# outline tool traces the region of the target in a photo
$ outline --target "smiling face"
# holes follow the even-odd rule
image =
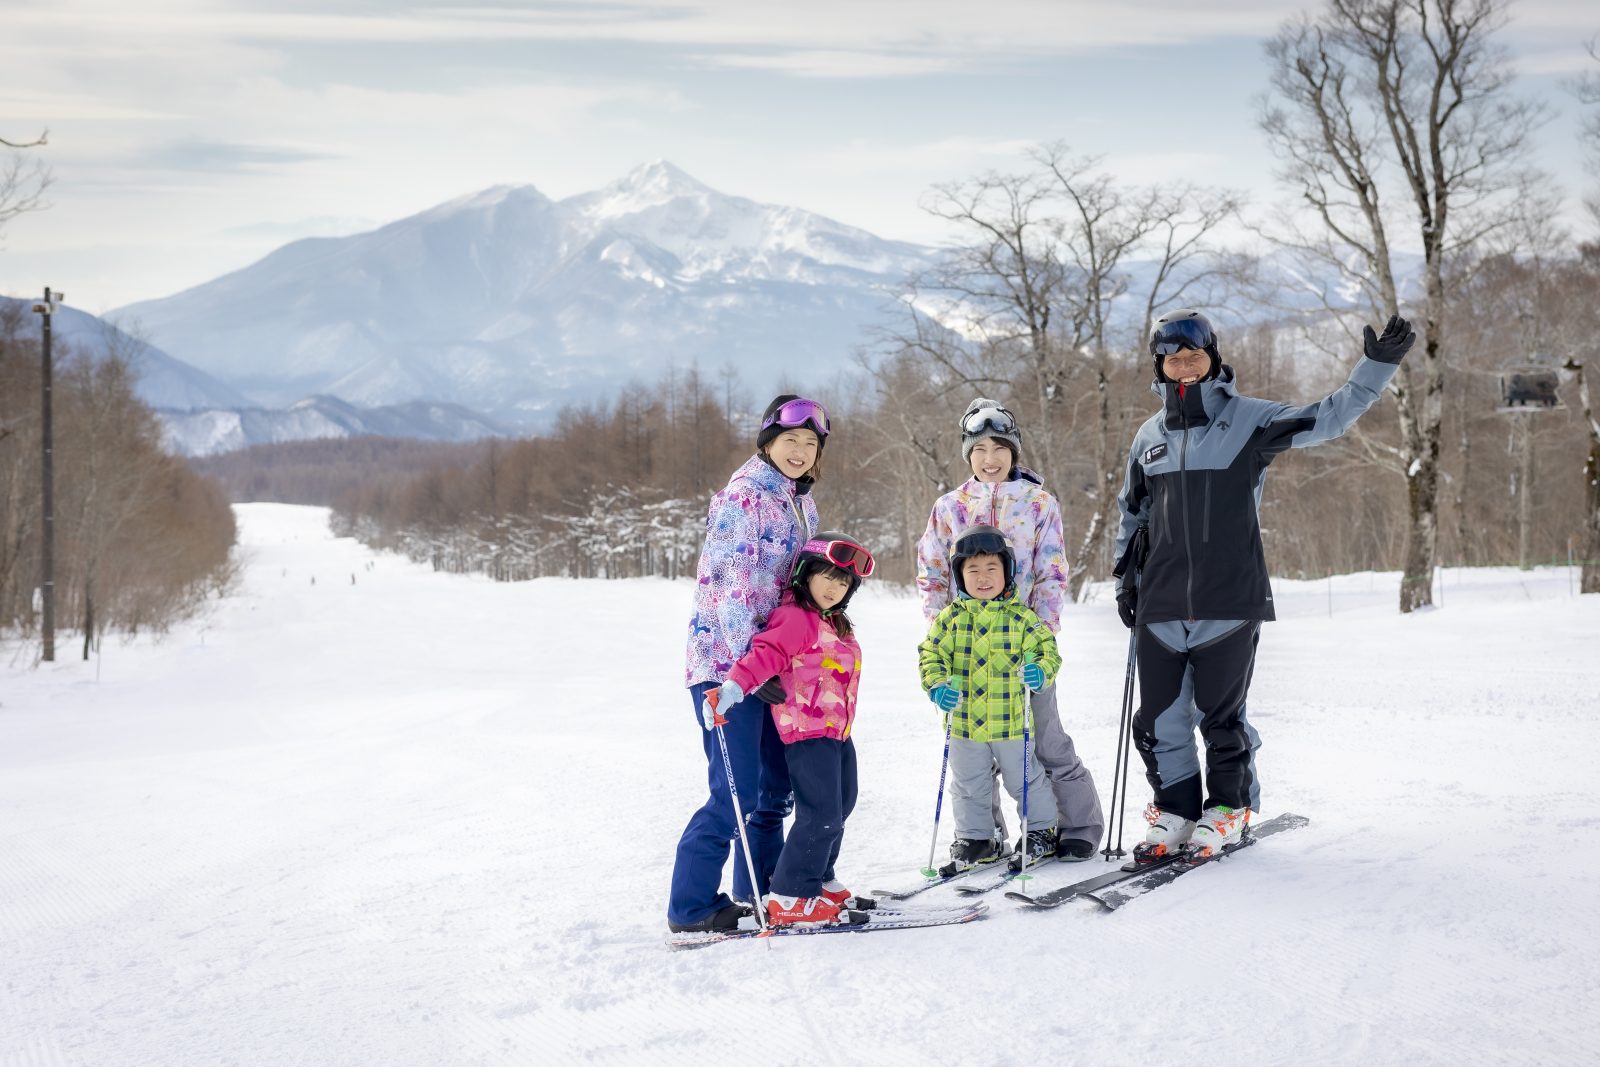
[[[1001,557],[993,554],[980,554],[968,558],[962,562],[961,571],[964,588],[970,597],[980,600],[992,600],[1004,591],[1006,583],[1005,565]]]
[[[1011,449],[1005,444],[994,438],[983,438],[973,445],[970,457],[970,462],[974,476],[982,483],[998,483],[1006,480],[1015,461]]]
[[[850,580],[835,568],[828,568],[811,574],[807,581],[807,589],[813,601],[824,611],[833,608],[841,602],[850,590]]]
[[[778,470],[790,479],[798,479],[810,471],[816,460],[820,450],[819,437],[812,429],[802,428],[786,429],[767,445],[766,454]]]
[[[1162,368],[1166,377],[1174,382],[1189,385],[1199,382],[1211,370],[1211,358],[1207,352],[1190,348],[1184,348],[1173,354],[1164,357]]]

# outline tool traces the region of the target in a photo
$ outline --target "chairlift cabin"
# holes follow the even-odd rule
[[[1558,393],[1559,370],[1548,358],[1537,355],[1529,362],[1506,367],[1500,374],[1501,402],[1498,411],[1504,413],[1515,413],[1564,410]]]

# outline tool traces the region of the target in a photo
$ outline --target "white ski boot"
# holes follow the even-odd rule
[[[1226,848],[1237,844],[1242,838],[1252,812],[1247,808],[1236,809],[1226,806],[1216,806],[1204,810],[1199,821],[1195,824],[1190,841],[1190,852],[1193,857],[1199,859],[1209,859],[1221,854]]]
[[[1149,827],[1144,841],[1134,846],[1133,855],[1136,863],[1149,863],[1169,856],[1181,850],[1190,839],[1196,827],[1196,823],[1172,812],[1165,811],[1152,802],[1145,807],[1144,815]]]

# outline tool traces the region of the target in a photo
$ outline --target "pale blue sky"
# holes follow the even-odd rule
[[[890,237],[936,243],[949,235],[917,205],[930,185],[1018,165],[1029,144],[1060,139],[1132,180],[1187,177],[1247,190],[1260,206],[1282,195],[1272,181],[1273,161],[1255,127],[1253,97],[1267,87],[1261,42],[1302,3],[1088,0],[757,2],[753,0],[629,0],[557,3],[183,0],[0,0],[0,135],[16,139],[50,128],[51,211],[14,219],[0,240],[0,293],[30,295],[49,283],[92,312],[171,293],[245,265],[293,237],[365,229],[496,183],[529,183],[556,198],[599,187],[644,162],[662,157],[723,192],[809,209]],[[1559,113],[1538,135],[1538,162],[1558,176],[1574,204],[1590,182],[1575,142],[1576,106],[1559,81],[1591,64],[1582,43],[1600,31],[1597,0],[1518,0],[1504,40],[1517,60],[1520,93],[1546,96]]]

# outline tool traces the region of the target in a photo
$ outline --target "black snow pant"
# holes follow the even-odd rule
[[[1257,808],[1260,800],[1253,759],[1260,740],[1244,713],[1260,628],[1259,622],[1162,622],[1140,627],[1137,648],[1141,703],[1133,722],[1133,740],[1142,757],[1157,807],[1196,820],[1205,807]],[[1206,747],[1204,795],[1193,735],[1197,726]]]
[[[858,794],[856,754],[853,741],[817,738],[785,744],[784,750],[795,800],[795,817],[771,878],[771,892],[782,896],[813,897],[820,894],[822,882],[834,880],[834,867],[841,849],[846,820],[854,808]]]

